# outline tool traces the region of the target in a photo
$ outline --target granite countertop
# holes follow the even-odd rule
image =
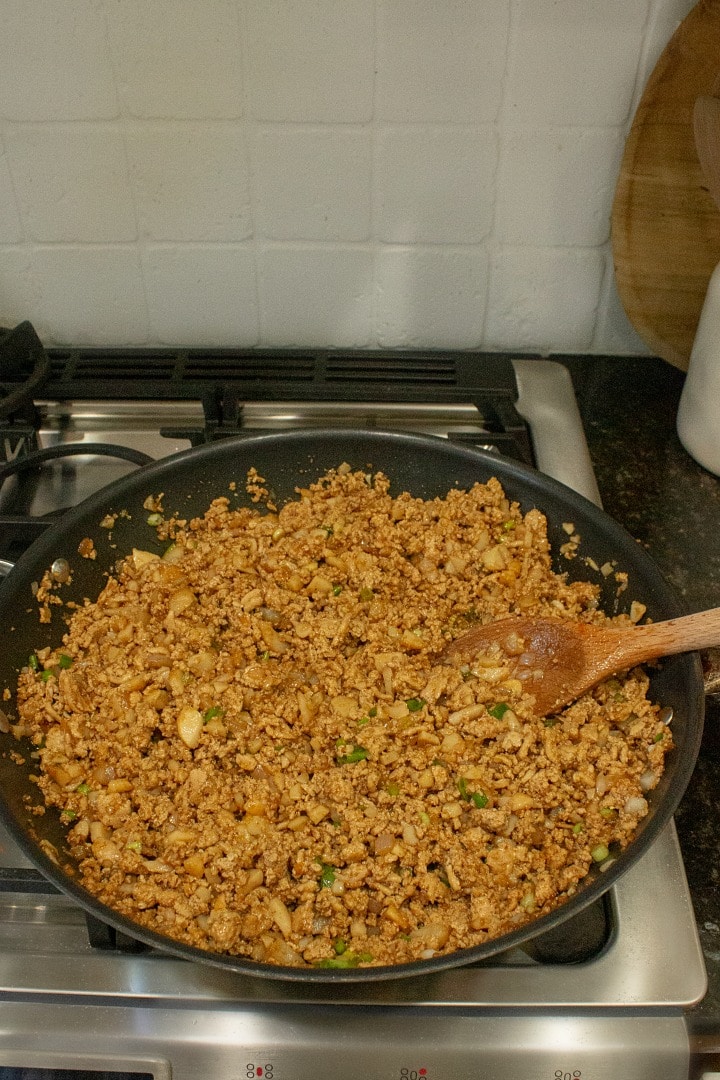
[[[679,371],[654,358],[561,358],[572,373],[604,508],[646,548],[690,612],[720,605],[720,479],[708,473],[685,452],[675,432],[675,419],[684,376]],[[690,1017],[694,1031],[720,1031],[720,847],[717,836],[720,819],[720,698],[708,697],[703,741],[696,770],[675,817],[708,973],[708,994]]]

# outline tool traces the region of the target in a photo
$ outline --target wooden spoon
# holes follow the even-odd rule
[[[600,626],[554,618],[511,617],[488,624],[474,627],[445,647],[439,660],[444,663],[469,663],[477,656],[499,650],[512,664],[514,677],[525,673],[527,691],[535,696],[534,713],[539,716],[547,716],[573,701],[607,677],[649,660],[717,645],[720,641],[720,607],[706,611],[653,624],[625,627],[613,625]]]

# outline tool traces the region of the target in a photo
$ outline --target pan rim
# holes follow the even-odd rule
[[[680,659],[689,680],[699,687],[694,705],[698,716],[693,742],[684,748],[679,767],[673,776],[672,794],[667,790],[648,823],[608,870],[556,908],[503,936],[470,948],[401,965],[339,969],[280,967],[226,954],[207,952],[147,929],[107,907],[60,869],[31,841],[4,799],[0,798],[0,817],[23,852],[53,884],[103,921],[139,941],[161,951],[214,966],[233,973],[288,982],[323,983],[360,983],[414,978],[489,959],[546,931],[597,901],[644,854],[674,814],[693,773],[701,739],[704,701],[699,658],[693,654]],[[60,529],[67,531],[86,523],[98,512],[106,513],[110,501],[142,492],[158,493],[149,486],[195,460],[223,460],[237,448],[247,460],[254,448],[263,449],[278,442],[306,450],[321,439],[338,445],[355,440],[369,448],[383,448],[389,460],[372,468],[381,469],[392,479],[392,448],[444,450],[446,458],[478,467],[478,481],[498,472],[530,487],[542,511],[542,496],[549,493],[580,511],[588,523],[632,546],[633,555],[645,573],[654,577],[658,606],[666,608],[669,616],[682,614],[685,609],[652,560],[626,529],[593,503],[560,482],[527,465],[479,449],[453,444],[438,436],[389,431],[342,428],[321,428],[298,431],[257,434],[219,440],[170,455],[128,474],[71,508],[28,548],[0,587],[0,605],[11,603],[27,582],[27,575],[52,554],[52,545]],[[208,494],[208,502],[220,492]],[[311,462],[306,467],[311,477]],[[453,486],[449,478],[446,490]]]

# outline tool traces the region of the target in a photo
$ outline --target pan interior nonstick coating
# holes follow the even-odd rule
[[[53,525],[24,555],[0,588],[0,609],[6,629],[0,683],[11,694],[3,710],[14,718],[13,692],[18,671],[37,648],[59,645],[66,624],[62,605],[51,605],[51,622],[40,623],[32,589],[55,560],[64,557],[73,571],[69,582],[56,590],[64,603],[96,598],[117,561],[134,547],[161,550],[155,531],[148,523],[147,497],[163,494],[164,513],[187,518],[203,514],[214,497],[229,495],[235,505],[252,505],[245,487],[249,468],[256,469],[279,504],[296,496],[296,491],[345,461],[354,468],[388,475],[393,493],[404,491],[428,499],[497,476],[509,498],[518,502],[523,513],[537,507],[547,516],[555,569],[574,579],[595,580],[601,591],[601,604],[610,615],[627,610],[635,598],[645,604],[653,621],[684,613],[650,558],[630,535],[586,499],[536,471],[489,453],[455,446],[439,438],[388,433],[329,430],[231,439],[196,448],[143,468],[99,492]],[[30,752],[7,734],[0,736],[0,814],[23,851],[56,884],[99,918],[144,942],[177,954],[240,972],[299,981],[370,981],[429,972],[488,957],[570,917],[606,891],[642,854],[672,816],[692,774],[701,739],[704,701],[699,659],[695,655],[675,657],[658,666],[651,679],[651,697],[674,711],[673,728],[675,748],[667,759],[665,773],[650,799],[651,808],[632,843],[605,873],[592,872],[573,898],[561,907],[513,933],[459,953],[392,968],[321,969],[279,968],[194,949],[153,933],[107,909],[76,883],[64,845],[64,830],[56,812],[34,813],[38,798]],[[569,524],[581,540],[575,557],[566,559],[559,550],[567,542]],[[50,844],[61,853],[59,866],[48,854]],[[616,572],[627,575],[626,587],[619,590]],[[77,549],[89,550],[91,540],[94,558],[80,557]],[[117,515],[112,530],[102,525],[109,515]],[[17,751],[23,750],[25,761],[18,763]]]

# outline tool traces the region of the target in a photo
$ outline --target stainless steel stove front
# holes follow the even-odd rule
[[[536,963],[524,953],[507,954],[483,966],[470,966],[426,977],[339,988],[243,978],[166,955],[106,953],[89,947],[83,914],[63,895],[7,892],[0,897],[0,1080],[35,1080],[49,1070],[74,1070],[89,1080],[100,1074],[193,1080],[200,1076],[220,1080],[382,1077],[400,1080],[450,1080],[485,1075],[501,1080],[651,1080],[684,1080],[689,1076],[690,1048],[684,1012],[704,996],[707,980],[675,830],[673,824],[610,892],[612,931],[606,947],[590,961],[573,964]],[[539,466],[593,500],[600,501],[567,370],[555,363],[517,361],[518,409],[528,421]],[[182,447],[157,437],[158,410],[149,423],[134,406],[118,421],[100,407],[55,411],[46,403],[49,426],[42,438],[120,441],[160,455]],[[0,867],[28,865],[8,837],[0,837]],[[84,496],[88,470],[67,469],[73,499]],[[436,418],[431,408],[415,419],[415,430],[436,430]],[[258,426],[268,426],[270,405],[258,416]],[[455,424],[470,422],[459,410],[450,417]],[[107,483],[105,462],[93,480]],[[301,423],[318,422],[313,415],[302,414]]]

